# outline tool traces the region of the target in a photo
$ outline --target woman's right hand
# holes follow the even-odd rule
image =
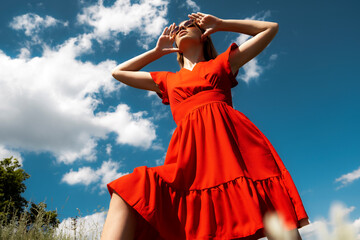
[[[157,42],[157,44],[155,48],[155,50],[163,54],[167,54],[181,51],[177,48],[175,48],[174,49],[173,44],[175,40],[175,35],[173,36],[170,35],[170,33],[175,27],[175,23],[174,23],[168,27],[165,27]]]

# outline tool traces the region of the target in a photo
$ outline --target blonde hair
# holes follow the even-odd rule
[[[207,36],[203,42],[203,54],[206,61],[213,59],[215,59],[218,55],[218,54],[213,44],[210,36]],[[184,58],[182,53],[178,52],[177,53],[177,60],[180,66],[180,68],[183,68],[184,64]],[[196,22],[195,25],[200,30],[202,34],[206,31],[200,27]],[[175,46],[178,47],[176,43],[175,41]]]

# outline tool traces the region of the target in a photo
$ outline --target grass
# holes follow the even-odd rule
[[[13,240],[51,240],[79,240],[100,239],[102,228],[99,224],[100,221],[96,217],[104,218],[106,213],[102,208],[98,213],[82,217],[79,209],[78,209],[80,217],[64,219],[59,226],[54,227],[49,224],[49,219],[44,219],[45,211],[39,211],[33,224],[29,225],[25,213],[22,214],[18,220],[15,213],[14,216],[8,224],[5,224],[5,215],[0,213],[0,239]],[[348,211],[345,206],[338,203],[332,205],[330,211],[331,223],[332,229],[328,230],[326,225],[317,227],[316,231],[318,240],[358,240],[356,230],[352,224],[345,218]],[[268,214],[264,220],[265,230],[272,236],[274,240],[292,240],[294,239],[290,232],[288,232],[284,226],[282,218],[275,214]]]
[[[7,223],[6,221],[7,213],[0,215],[0,239],[15,240],[26,239],[35,239],[39,240],[52,239],[71,239],[64,236],[58,236],[60,237],[55,236],[55,228],[51,227],[49,223],[48,219],[44,219],[44,213],[39,212],[33,224],[29,225],[29,221],[25,212],[20,214],[20,218],[17,217],[15,211],[11,220]]]
[[[29,225],[29,220],[26,214],[27,210],[20,214],[20,218],[16,217],[16,213],[15,211],[12,218],[8,223],[6,220],[8,213],[0,214],[0,239],[3,240],[52,240],[79,240],[100,239],[102,228],[99,228],[98,222],[91,223],[91,219],[87,219],[87,217],[82,217],[79,209],[80,218],[69,218],[63,221],[57,226],[51,226],[49,219],[46,219],[45,211],[39,211],[36,216],[34,223]]]

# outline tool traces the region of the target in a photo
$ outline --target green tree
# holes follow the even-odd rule
[[[57,218],[57,211],[46,211],[47,205],[43,202],[36,204],[32,202],[29,202],[20,195],[26,190],[26,186],[23,182],[31,176],[24,171],[21,166],[18,160],[12,157],[3,159],[0,163],[0,216],[4,225],[8,224],[15,217],[20,220],[21,214],[25,214],[27,221],[27,225],[30,229],[36,222],[46,223],[41,228],[57,227],[60,222]],[[25,210],[30,206],[29,212]]]
[[[20,168],[21,166],[19,162],[16,158],[11,157],[9,158],[4,158],[0,163],[0,213],[7,220],[4,222],[8,223],[12,219],[15,214],[18,219],[23,211],[24,213],[24,208],[27,204],[27,200],[20,195],[26,190],[26,186],[23,182],[31,176],[24,171],[24,170]]]

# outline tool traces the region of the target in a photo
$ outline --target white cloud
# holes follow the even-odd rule
[[[118,132],[117,143],[122,144],[129,144],[138,147],[142,147],[146,149],[150,148],[153,140],[155,140],[156,136],[154,126],[151,121],[143,118],[144,115],[148,115],[146,111],[137,112],[133,114],[129,114],[130,109],[128,105],[124,104],[119,104],[116,108],[114,112],[101,112],[96,115],[96,121],[109,131]]]
[[[107,187],[106,184],[109,183],[114,180],[129,173],[129,172],[122,173],[118,171],[120,167],[120,164],[117,162],[113,162],[110,160],[106,162],[103,162],[102,166],[98,169],[96,171],[97,174],[101,176],[101,180],[100,185],[101,190],[103,190],[99,193],[102,194],[107,191]]]
[[[166,157],[166,151],[161,158],[155,160],[156,165],[158,166],[163,165]]]
[[[154,96],[158,97],[158,96],[155,91],[147,91],[147,97],[151,97],[153,96],[156,97]]]
[[[81,14],[77,15],[78,24],[84,24],[92,26],[94,29],[94,38],[100,42],[107,39],[114,37],[119,33],[126,35],[135,30],[139,32],[140,36],[140,40],[138,40],[138,44],[146,49],[148,48],[148,44],[160,35],[163,29],[168,22],[165,18],[167,13],[167,9],[168,1],[162,0],[143,0],[136,3],[131,3],[130,0],[116,0],[113,5],[108,7],[104,6],[102,0],[99,0],[96,4],[83,8]]]
[[[258,63],[257,56],[242,66],[241,68],[244,72],[244,74],[239,74],[236,79],[240,79],[244,81],[248,84],[252,79],[258,79],[260,75],[265,71],[263,70],[270,68],[273,64],[273,60],[274,62],[277,58],[277,54],[272,54],[269,58],[269,62],[267,66],[262,66]],[[249,18],[245,18],[245,20],[254,20],[265,21],[266,18],[270,16],[270,11],[267,11],[260,14],[256,14],[253,16]],[[234,40],[239,46],[251,38],[252,36],[245,34],[241,34]]]
[[[65,182],[70,185],[80,184],[87,185],[98,181],[100,177],[100,176],[96,174],[96,171],[95,171],[89,167],[82,167],[84,168],[80,168],[78,171],[74,171],[71,169],[69,173],[66,173],[63,177],[61,181],[64,182]]]
[[[360,178],[360,166],[359,168],[349,173],[343,175],[335,180],[335,182],[341,182],[339,183],[343,184],[335,189],[339,189],[347,185]]]
[[[100,211],[102,212],[97,212],[93,214],[82,217],[78,217],[76,220],[76,236],[78,237],[81,236],[81,239],[100,239],[101,234],[107,215],[107,211]],[[75,236],[74,235],[73,224],[75,221],[71,218],[66,218],[60,223],[56,230],[56,234],[60,234],[70,237],[72,240]]]
[[[170,135],[173,135],[176,129],[176,127],[174,127],[174,128],[170,130]]]
[[[276,60],[278,58],[278,54],[272,54],[269,58],[270,61]]]
[[[107,155],[111,155],[112,147],[112,145],[111,144],[107,144],[106,147],[106,151]]]
[[[52,152],[59,161],[69,164],[78,159],[90,161],[96,160],[97,139],[106,138],[109,132],[118,133],[117,144],[126,144],[147,149],[151,147],[155,149],[162,149],[161,145],[152,143],[156,137],[155,126],[151,121],[157,118],[145,118],[148,112],[142,111],[133,114],[125,103],[115,106],[113,111],[94,113],[98,105],[103,102],[94,95],[100,91],[107,96],[125,86],[112,78],[110,72],[116,65],[115,61],[107,60],[96,64],[76,60],[80,55],[93,52],[91,39],[100,40],[107,39],[113,34],[121,33],[125,35],[132,31],[140,31],[139,43],[145,48],[160,34],[167,23],[166,16],[168,2],[163,0],[145,0],[132,4],[129,0],[117,1],[110,7],[105,7],[102,0],[96,4],[83,8],[82,13],[78,15],[78,24],[85,24],[93,27],[93,32],[83,34],[67,39],[64,43],[53,48],[49,47],[39,39],[38,34],[44,29],[60,24],[67,26],[69,22],[64,22],[49,16],[42,17],[33,13],[28,13],[14,18],[9,26],[16,30],[24,30],[25,35],[32,37],[43,49],[43,56],[31,58],[31,45],[21,48],[17,58],[11,58],[0,49],[0,87],[4,93],[0,97],[0,110],[7,113],[0,116],[0,144],[6,144],[11,148],[40,152]],[[119,47],[120,41],[115,39],[115,46]]]
[[[107,60],[94,64],[90,62],[83,62],[76,59],[80,55],[90,51],[92,34],[84,34],[69,39],[53,49],[43,44],[44,51],[42,56],[29,58],[27,53],[13,59],[0,50],[0,88],[3,92],[0,96],[0,111],[4,113],[0,115],[0,144],[6,145],[10,148],[40,152],[48,151],[54,154],[60,162],[71,163],[78,159],[93,161],[97,158],[95,150],[98,138],[107,138],[107,133],[114,132],[118,134],[117,144],[127,144],[145,149],[149,148],[156,137],[155,128],[150,119],[145,119],[146,112],[132,113],[127,105],[123,104],[118,105],[113,112],[101,112],[95,115],[94,111],[101,102],[95,95],[101,91],[107,96],[125,86],[112,77],[110,72],[117,64],[113,61]]]
[[[9,26],[16,30],[25,30],[25,35],[30,36],[37,33],[43,29],[46,28],[57,25],[58,24],[62,24],[67,27],[68,23],[69,22],[64,22],[56,19],[50,16],[45,16],[47,17],[43,18],[36,14],[32,13],[28,13],[23,15],[19,16],[13,18],[12,22],[10,22]]]
[[[245,73],[243,74],[239,74],[238,78],[242,79],[243,80],[247,83],[249,83],[251,79],[256,79],[263,73],[263,69],[258,63],[257,59],[255,58],[254,58],[242,66],[242,70],[243,69]]]
[[[329,239],[340,240],[344,239],[349,240],[353,240],[360,239],[360,228],[359,221],[360,223],[360,218],[353,221],[349,221],[348,215],[356,208],[353,206],[347,207],[343,204],[339,202],[333,202],[330,209],[329,214],[329,219],[320,218],[313,222],[309,225],[305,226],[299,230],[301,235],[303,239],[316,240],[325,240]]]
[[[75,184],[88,186],[91,184],[97,183],[93,190],[100,190],[99,195],[104,194],[107,190],[107,186],[106,184],[128,173],[128,172],[124,173],[118,172],[120,165],[118,162],[114,162],[110,160],[102,163],[101,167],[95,170],[89,167],[83,167],[76,171],[70,170],[70,172],[66,173],[63,177],[61,181],[70,185],[75,185]]]
[[[22,48],[21,47],[20,52],[18,56],[18,58],[27,59],[30,57],[30,50],[26,48]]]
[[[26,36],[30,36],[33,40],[39,42],[38,34],[43,30],[47,28],[55,26],[59,24],[64,26],[68,26],[68,22],[63,22],[65,21],[58,20],[50,16],[46,15],[45,18],[33,13],[28,13],[26,14],[14,17],[12,21],[10,22],[9,26],[14,29],[17,30],[24,30],[24,32]]]
[[[19,163],[22,167],[23,163],[23,160],[20,153],[16,151],[7,149],[5,146],[1,145],[0,146],[0,159],[3,160],[5,158],[11,158],[9,157],[13,156],[13,161],[15,157],[19,162]]]
[[[162,146],[161,141],[158,142],[153,144],[152,147],[153,150],[159,150],[164,151],[165,149],[163,145]]]
[[[195,1],[191,0],[186,0],[186,3],[188,7],[189,8],[193,11],[195,12],[200,11],[200,7],[197,5]]]

